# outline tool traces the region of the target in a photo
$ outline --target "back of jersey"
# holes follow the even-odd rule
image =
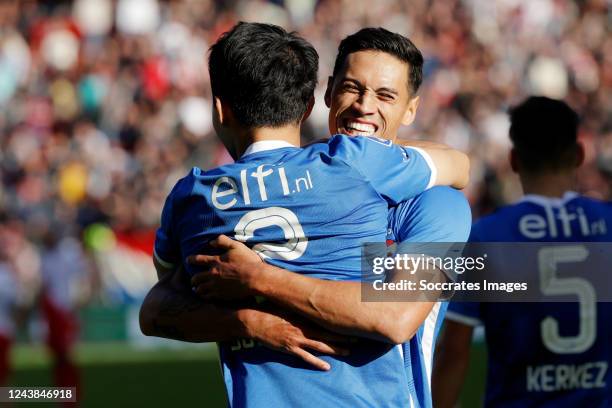
[[[612,335],[612,303],[598,302],[592,282],[580,276],[579,268],[554,276],[554,282],[540,278],[540,290],[544,293],[550,292],[560,295],[569,295],[581,300],[575,303],[453,303],[449,306],[450,318],[468,323],[482,323],[485,327],[488,350],[488,367],[486,401],[487,406],[504,407],[544,406],[549,407],[612,407],[612,379],[610,374]],[[477,222],[472,228],[471,241],[491,242],[574,242],[588,251],[586,242],[612,242],[612,205],[568,192],[561,200],[532,195],[525,196],[519,203],[505,207]],[[533,273],[545,276],[534,259]],[[544,243],[539,253],[546,250]]]
[[[412,149],[403,148],[379,139],[336,136],[329,142],[304,148],[287,147],[264,150],[247,155],[233,164],[207,172],[197,169],[179,182],[168,198],[162,216],[162,224],[156,239],[156,255],[161,262],[176,263],[193,254],[212,252],[207,243],[221,233],[248,244],[270,263],[309,276],[338,280],[359,280],[361,276],[361,244],[368,242],[384,242],[386,236],[388,205],[408,199],[425,190],[431,182],[432,172],[427,157]],[[230,403],[237,406],[300,406],[304,404],[303,395],[309,395],[308,404],[314,406],[399,406],[408,404],[408,387],[400,348],[376,342],[367,342],[356,346],[349,357],[324,357],[333,367],[327,374],[315,371],[295,357],[268,349],[248,339],[219,345]],[[189,273],[197,272],[187,267]]]

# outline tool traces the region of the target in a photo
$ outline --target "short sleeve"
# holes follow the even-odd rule
[[[173,194],[171,193],[166,200],[162,211],[161,220],[161,224],[156,233],[154,248],[154,255],[159,264],[167,268],[172,268],[180,263],[180,253],[173,229]]]
[[[389,212],[389,228],[398,243],[398,250],[402,253],[423,253],[435,257],[460,257],[470,233],[471,219],[471,211],[466,198],[460,191],[444,186],[438,186],[424,192],[411,200],[401,203]],[[451,270],[443,270],[449,280],[456,281],[458,276]]]
[[[431,159],[426,153],[421,150],[410,147],[404,147],[396,145],[387,140],[371,137],[351,137],[344,135],[336,135],[329,142],[330,155],[334,158],[344,161],[349,166],[358,170],[380,195],[392,205],[405,201],[430,188],[435,182],[436,169]]]
[[[450,187],[442,186],[437,186],[420,194],[411,200],[399,204],[390,214],[389,225],[397,242],[466,242],[469,236],[472,219],[471,210],[463,193]]]

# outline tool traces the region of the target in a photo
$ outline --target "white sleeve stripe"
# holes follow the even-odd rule
[[[482,325],[482,321],[476,318],[463,315],[449,310],[446,314],[446,319],[463,324],[474,327],[480,326]]]
[[[430,155],[424,150],[420,148],[412,146],[405,147],[411,149],[419,153],[424,159],[430,169],[431,174],[430,175],[430,179],[426,188],[429,189],[434,186],[437,180],[437,169]]]
[[[431,381],[433,358],[435,343],[434,337],[437,320],[441,305],[440,301],[436,303],[426,318],[423,324],[424,328],[421,343],[422,350],[425,368],[429,385],[431,388]]]
[[[164,267],[167,268],[173,268],[175,265],[172,263],[167,262],[162,259],[161,258],[157,253],[155,249],[154,250],[154,256],[158,263]]]

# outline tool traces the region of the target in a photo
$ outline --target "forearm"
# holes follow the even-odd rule
[[[223,341],[243,337],[249,337],[246,321],[252,311],[248,309],[236,310],[205,302],[198,297],[190,290],[179,289],[169,284],[167,280],[162,280],[151,289],[144,301],[140,311],[140,325],[142,332],[146,335],[191,342],[204,342]]]
[[[361,302],[361,282],[342,282],[310,278],[265,264],[254,286],[255,291],[266,298],[303,316],[328,329],[339,333],[364,337],[396,344],[406,341],[414,334],[433,306],[433,302]]]
[[[167,277],[176,271],[179,268],[167,266],[162,265],[155,255],[154,255],[152,259],[153,260],[153,264],[155,268],[158,280],[159,281]]]
[[[410,140],[397,140],[397,144],[408,147],[430,148],[443,149],[451,149],[449,146],[442,143],[425,140],[408,139]]]
[[[457,189],[461,189],[465,188],[469,181],[470,163],[469,157],[464,153],[441,143],[421,140],[403,140],[398,143],[408,147],[416,147],[422,149],[430,155],[437,169],[437,174],[436,185],[447,185]]]
[[[455,406],[459,398],[460,393],[467,371],[469,363],[470,347],[472,332],[471,328],[459,326],[457,323],[450,322],[447,320],[443,332],[436,348],[434,366],[432,377],[432,393],[434,406],[442,408],[451,408]]]
[[[456,357],[442,351],[436,351],[436,358],[432,380],[432,395],[434,406],[440,408],[451,408],[455,407],[459,397],[464,378],[467,368],[467,361]]]
[[[464,153],[454,149],[446,148],[427,148],[423,149],[427,152],[433,161],[437,171],[437,175],[435,185],[447,185],[457,189],[462,189],[466,187],[469,181],[470,165],[469,157]]]

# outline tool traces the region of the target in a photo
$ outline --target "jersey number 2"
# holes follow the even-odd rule
[[[308,244],[308,240],[300,223],[295,213],[286,208],[278,207],[269,207],[261,209],[249,211],[240,219],[235,228],[235,239],[242,242],[246,242],[254,238],[256,231],[263,228],[274,227],[280,228],[283,232],[286,241],[281,243],[260,242],[255,245],[251,248],[263,258],[281,259],[288,261],[294,260],[302,256],[306,250]]]

